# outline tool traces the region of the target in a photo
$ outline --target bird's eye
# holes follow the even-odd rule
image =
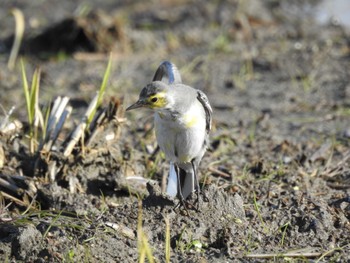
[[[155,97],[151,99],[151,102],[154,103],[158,101],[158,99],[159,98]]]

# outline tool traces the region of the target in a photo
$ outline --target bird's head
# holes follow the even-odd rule
[[[169,86],[166,84],[162,82],[158,81],[154,81],[143,88],[139,96],[139,97],[138,101],[127,108],[126,111],[139,108],[144,107],[156,110],[165,110],[169,108],[171,108],[172,103],[173,103],[171,98],[169,95]]]

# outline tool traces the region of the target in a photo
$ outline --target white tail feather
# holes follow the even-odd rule
[[[169,196],[174,197],[177,195],[178,191],[177,187],[178,181],[176,172],[175,167],[173,163],[170,163],[170,166],[168,179],[168,183],[166,192]],[[194,174],[192,170],[186,172],[186,175],[184,185],[182,189],[182,194],[185,199],[194,191],[195,187],[195,185]]]

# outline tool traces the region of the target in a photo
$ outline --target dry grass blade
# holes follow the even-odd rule
[[[318,257],[322,255],[322,252],[316,251],[319,249],[317,248],[310,247],[306,248],[298,249],[291,251],[276,253],[266,253],[248,254],[244,257],[251,258],[259,259],[278,258],[290,257],[293,258],[313,258]]]
[[[47,137],[50,137],[51,134],[54,129],[64,110],[68,103],[69,99],[68,97],[63,97],[63,98],[59,96],[55,100],[51,111],[49,117],[46,132]]]
[[[23,36],[25,27],[25,22],[24,17],[22,11],[16,8],[15,8],[11,10],[11,12],[15,19],[16,24],[15,37],[14,43],[11,50],[10,56],[8,62],[8,67],[11,71],[14,68],[15,64],[19,51]]]
[[[350,158],[350,150],[346,151],[348,152],[345,152],[344,156],[341,161],[339,161],[335,166],[334,164],[331,168],[329,164],[323,172],[324,176],[325,175],[328,177],[333,177],[339,173],[344,167],[344,166],[348,161]]]
[[[4,197],[3,197],[0,192],[0,222],[7,222],[12,221],[12,217],[11,216],[8,212],[8,208],[12,205],[12,202],[9,202],[6,206]]]
[[[322,253],[318,252],[303,253],[299,253],[295,252],[296,253],[290,252],[292,253],[286,252],[288,253],[275,253],[257,254],[249,254],[244,257],[248,257],[246,258],[262,259],[275,258],[288,257],[309,258],[313,258],[318,257],[322,255]]]
[[[218,169],[214,167],[209,167],[208,170],[213,173],[214,173],[219,176],[221,177],[230,179],[232,176],[229,174],[219,170],[220,169]]]
[[[72,111],[72,107],[68,106],[70,107],[66,107],[59,119],[55,129],[54,129],[52,137],[52,145],[55,142],[63,126],[65,121],[70,115]]]
[[[46,131],[46,137],[43,146],[39,148],[46,150],[44,151],[49,152],[52,146],[55,142],[62,128],[65,121],[70,114],[72,110],[72,108],[67,106],[69,99],[68,97],[58,97],[55,101],[51,112],[49,117],[47,126]]]
[[[333,146],[331,141],[329,140],[325,142],[318,150],[313,153],[309,160],[312,162],[314,162],[318,160],[326,159],[327,154],[332,147]]]
[[[350,245],[346,245],[342,247],[338,247],[325,252],[313,252],[318,249],[316,248],[309,248],[301,249],[293,251],[281,253],[268,253],[262,254],[256,253],[258,254],[248,254],[244,257],[249,258],[260,259],[281,258],[315,258],[319,257],[318,258],[316,262],[320,262],[322,260],[327,256],[331,256],[335,251],[338,251],[343,249],[349,246]]]
[[[15,108],[15,106],[11,106],[13,107],[8,111],[10,112],[6,113],[5,109],[0,105],[3,111],[4,111],[5,117],[6,118],[3,118],[0,122],[0,132],[2,133],[4,129],[8,126],[9,122],[9,119],[13,112]]]
[[[103,129],[102,125],[104,121],[107,117],[107,111],[110,109],[106,108],[100,113],[100,114],[95,116],[95,118],[90,124],[90,126],[88,132],[90,135],[88,139],[86,141],[86,145],[89,146],[94,139]]]
[[[41,72],[40,68],[37,68],[34,72],[33,77],[31,91],[31,102],[32,112],[34,119],[34,133],[35,139],[37,139],[37,134],[39,126],[40,124],[41,130],[44,130],[44,119],[41,111],[39,105],[39,96],[40,82]]]
[[[2,169],[4,165],[5,161],[5,153],[2,145],[0,142],[0,169]]]
[[[27,203],[13,196],[2,191],[0,191],[0,195],[1,195],[5,198],[11,200],[21,206],[26,206],[27,204]]]
[[[16,185],[8,180],[6,180],[2,178],[0,178],[0,186],[1,186],[5,188],[11,190],[9,191],[18,192],[20,191],[20,188]]]
[[[64,153],[63,153],[65,157],[68,157],[71,153],[73,150],[73,149],[84,133],[87,125],[87,120],[88,118],[95,108],[96,107],[99,95],[97,93],[91,102],[87,110],[84,115],[79,124],[74,131],[68,144],[65,149]]]
[[[37,195],[34,195],[30,203],[27,207],[25,211],[21,213],[22,216],[26,214],[33,208],[33,204],[35,203]]]

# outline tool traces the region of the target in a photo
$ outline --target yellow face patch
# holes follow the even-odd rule
[[[149,97],[147,100],[147,101],[149,104],[150,108],[154,109],[155,108],[162,108],[166,106],[166,102],[165,93],[163,92],[159,92],[161,93],[158,93]]]

